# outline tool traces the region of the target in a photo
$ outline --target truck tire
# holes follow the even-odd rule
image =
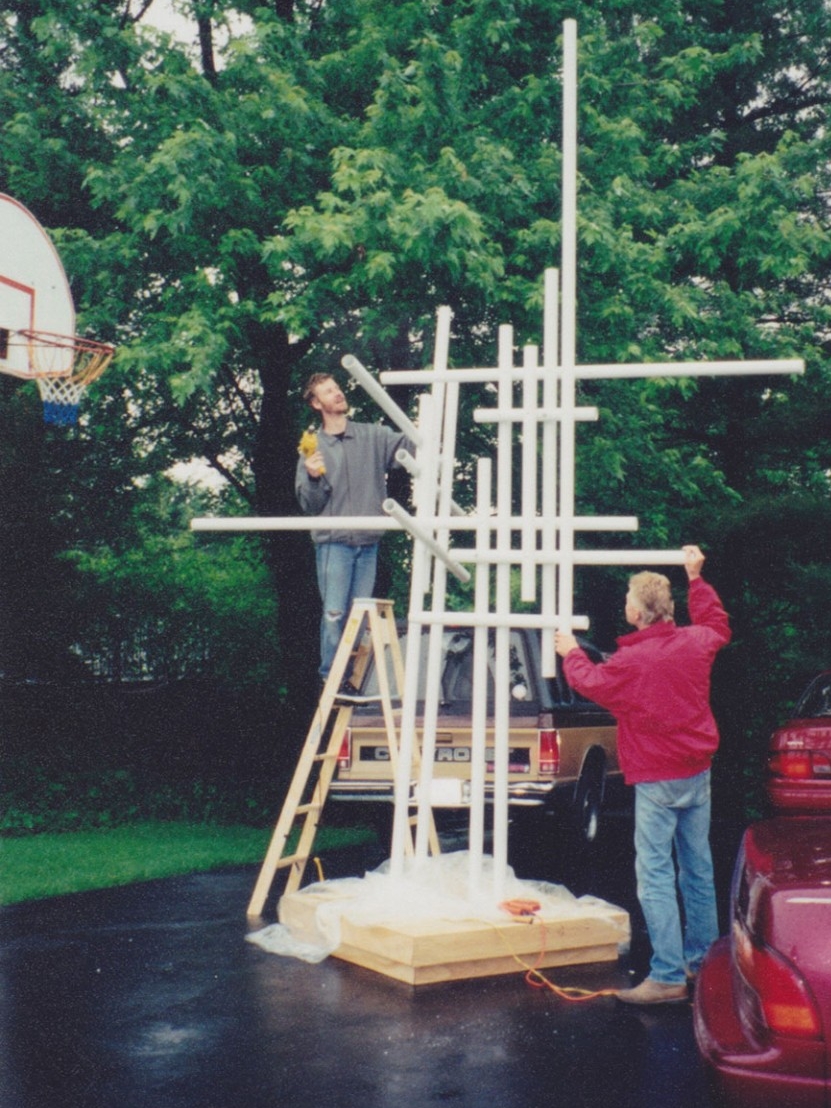
[[[572,804],[572,825],[578,841],[582,846],[591,846],[597,839],[605,787],[605,754],[598,748],[594,748],[587,753],[574,793]]]

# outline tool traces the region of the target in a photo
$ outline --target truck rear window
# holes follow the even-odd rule
[[[473,646],[474,632],[472,628],[448,628],[442,630],[440,675],[440,700],[443,705],[469,703],[472,697],[473,677]],[[534,699],[537,695],[533,682],[533,674],[526,651],[526,645],[520,632],[511,631],[509,652],[510,682],[512,699],[521,701]],[[425,629],[422,638],[419,671],[420,677],[418,699],[423,701],[425,693],[429,640],[429,631]],[[495,634],[491,629],[488,633],[488,664],[487,693],[489,702],[493,700],[495,669]],[[377,680],[373,669],[368,675],[364,688],[371,695],[378,695]],[[406,661],[407,637],[406,630],[400,637],[402,655]]]

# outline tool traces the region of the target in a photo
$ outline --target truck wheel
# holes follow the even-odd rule
[[[605,767],[599,758],[588,758],[575,788],[573,803],[573,817],[574,827],[579,840],[582,844],[589,845],[593,844],[597,837],[600,820],[600,814],[604,793]]]

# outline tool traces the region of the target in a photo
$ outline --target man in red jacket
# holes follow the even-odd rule
[[[619,1000],[635,1004],[678,1002],[688,999],[687,981],[694,979],[708,946],[719,936],[709,836],[710,818],[710,765],[720,737],[709,703],[711,670],[718,650],[731,640],[728,618],[715,590],[700,576],[705,557],[697,546],[684,546],[685,567],[689,582],[690,626],[676,626],[669,579],[655,572],[638,573],[630,579],[625,605],[626,621],[637,629],[618,639],[618,651],[600,665],[593,664],[570,633],[557,633],[556,650],[563,658],[566,677],[577,691],[610,710],[618,720],[618,756],[627,783],[635,786],[635,838],[637,890],[653,949],[649,976],[636,987],[618,992]],[[677,863],[677,879],[684,905],[685,925],[682,929],[677,897],[673,846]]]

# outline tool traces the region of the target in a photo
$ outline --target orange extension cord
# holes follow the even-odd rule
[[[531,925],[537,922],[541,928],[542,941],[536,964],[530,965],[521,958],[511,949],[507,939],[499,927],[492,925],[504,942],[512,957],[525,971],[525,979],[528,985],[535,988],[547,988],[562,1000],[570,1002],[582,1002],[602,997],[615,996],[618,990],[608,989],[593,991],[572,987],[560,987],[546,977],[539,968],[546,950],[546,934],[544,921],[537,915],[541,906],[537,901],[520,898],[503,902],[498,906],[510,915]]]

